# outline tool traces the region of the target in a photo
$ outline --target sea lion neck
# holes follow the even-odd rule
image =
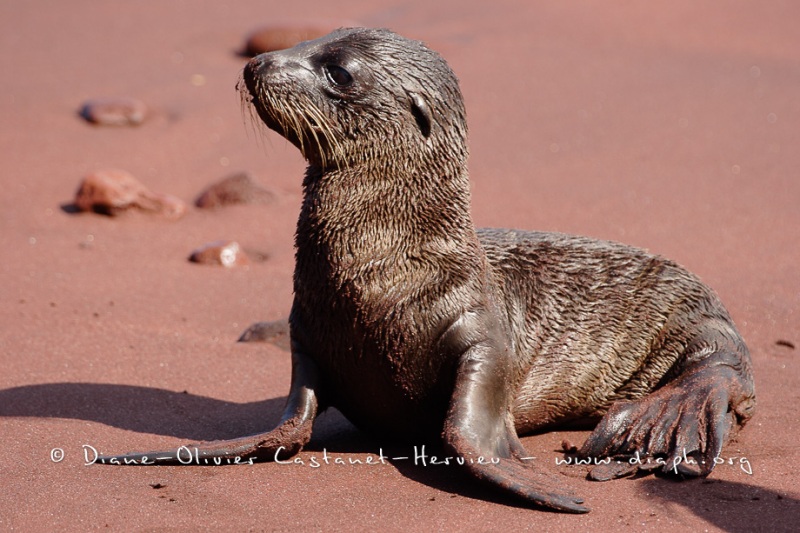
[[[347,258],[357,262],[366,262],[384,259],[401,262],[421,257],[434,252],[439,255],[460,250],[477,240],[469,209],[470,198],[468,177],[465,170],[454,175],[431,176],[394,171],[391,176],[384,176],[358,166],[344,169],[322,171],[311,165],[307,170],[303,185],[304,194],[302,207],[298,223],[297,242],[298,251],[305,247],[313,247],[335,261]],[[310,236],[301,240],[300,235]]]

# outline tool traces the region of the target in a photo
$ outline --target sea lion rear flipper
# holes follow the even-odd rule
[[[290,390],[281,420],[276,428],[268,432],[240,438],[186,445],[176,449],[157,452],[133,453],[115,456],[101,456],[94,462],[102,464],[172,465],[183,464],[206,465],[239,464],[254,461],[270,461],[279,458],[286,458],[298,453],[310,439],[313,422],[317,414],[318,406],[316,391],[319,381],[317,366],[306,356],[294,350],[292,357],[292,380]]]
[[[639,400],[620,402],[613,405],[578,452],[583,458],[616,457],[618,463],[628,462],[633,466],[619,474],[609,471],[605,464],[594,468],[590,474],[590,479],[602,481],[634,473],[639,469],[646,471],[659,469],[664,473],[685,477],[706,476],[712,471],[726,441],[751,416],[755,401],[749,367],[742,368],[742,358],[725,352],[718,352],[691,366],[672,381]]]
[[[506,373],[501,367],[507,362],[493,356],[499,351],[487,345],[476,345],[469,348],[462,358],[456,376],[455,389],[445,423],[443,436],[445,444],[455,456],[463,460],[466,467],[475,477],[531,502],[556,510],[574,513],[587,513],[589,509],[581,505],[583,500],[565,494],[547,474],[529,467],[521,459],[525,454],[524,448],[517,437],[509,409]]]

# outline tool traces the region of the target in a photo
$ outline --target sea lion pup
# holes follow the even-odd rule
[[[449,456],[465,458],[465,467],[476,477],[536,504],[568,512],[587,512],[581,500],[566,495],[529,461],[517,434],[559,425],[601,420],[578,453],[581,457],[660,458],[666,471],[682,475],[708,475],[725,441],[752,416],[755,400],[749,353],[727,312],[710,288],[673,262],[624,245],[556,234],[491,229],[475,230],[471,221],[465,110],[457,79],[444,60],[425,46],[385,30],[341,29],[323,38],[253,58],[246,66],[239,89],[265,123],[299,148],[308,163],[296,236],[295,294],[290,319],[293,371],[285,411],[277,428],[261,435],[197,445],[196,458],[273,458],[296,454],[310,439],[313,420],[321,410],[333,405],[360,428],[410,439],[441,437]],[[128,455],[117,459],[163,456],[176,463],[176,451],[161,454]],[[607,478],[620,473],[612,466],[594,477]]]

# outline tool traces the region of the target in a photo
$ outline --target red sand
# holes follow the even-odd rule
[[[0,530],[96,529],[354,530],[791,530],[800,522],[799,352],[800,318],[800,195],[798,133],[800,118],[800,3],[664,1],[609,6],[599,2],[421,2],[415,6],[386,1],[292,2],[111,2],[30,0],[0,4],[2,193],[0,197],[1,300],[0,453]],[[272,346],[233,342],[249,323],[286,316],[291,300],[292,246],[303,163],[296,150],[274,134],[247,134],[234,85],[244,60],[235,54],[251,30],[276,21],[306,22],[310,13],[315,21],[351,20],[391,28],[438,48],[459,75],[470,115],[474,217],[477,224],[563,231],[628,242],[678,260],[716,287],[751,347],[760,402],[754,420],[722,454],[736,464],[719,466],[709,479],[678,483],[651,477],[598,484],[583,480],[583,470],[554,467],[561,439],[579,442],[587,432],[556,432],[524,439],[524,444],[594,508],[587,516],[572,516],[532,510],[475,485],[454,468],[415,467],[410,464],[311,467],[271,464],[222,468],[123,468],[83,465],[82,444],[110,453],[236,436],[275,425],[289,384],[289,354]],[[237,171],[249,171],[278,195],[271,205],[191,211],[178,222],[141,214],[113,218],[65,211],[83,175],[98,168],[124,168],[152,189],[192,201],[206,185]],[[302,460],[328,453],[347,460],[410,450],[358,433],[337,413],[327,413]],[[77,115],[85,99],[118,96],[141,98],[155,113],[135,129],[90,126]],[[199,245],[227,238],[268,254],[270,260],[233,271],[188,263],[188,254]],[[51,450],[64,450],[61,462],[51,461]]]

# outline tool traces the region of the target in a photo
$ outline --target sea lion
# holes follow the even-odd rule
[[[411,439],[435,437],[478,478],[536,504],[567,512],[587,512],[581,500],[567,495],[529,462],[517,434],[559,425],[601,420],[578,453],[581,457],[656,457],[664,460],[664,470],[682,475],[708,475],[725,441],[753,415],[755,396],[748,350],[717,296],[693,275],[667,259],[620,244],[558,234],[474,228],[471,218],[466,116],[458,81],[446,62],[428,47],[385,30],[354,28],[251,59],[244,70],[239,90],[265,124],[298,147],[308,163],[295,242],[294,300],[290,315],[292,378],[284,414],[276,429],[259,435],[198,445],[197,458],[271,458],[294,455],[308,442],[316,414],[333,405],[360,428]],[[176,462],[177,452],[123,455],[117,460],[166,457],[158,462]],[[682,457],[694,457],[698,465],[677,464]]]

